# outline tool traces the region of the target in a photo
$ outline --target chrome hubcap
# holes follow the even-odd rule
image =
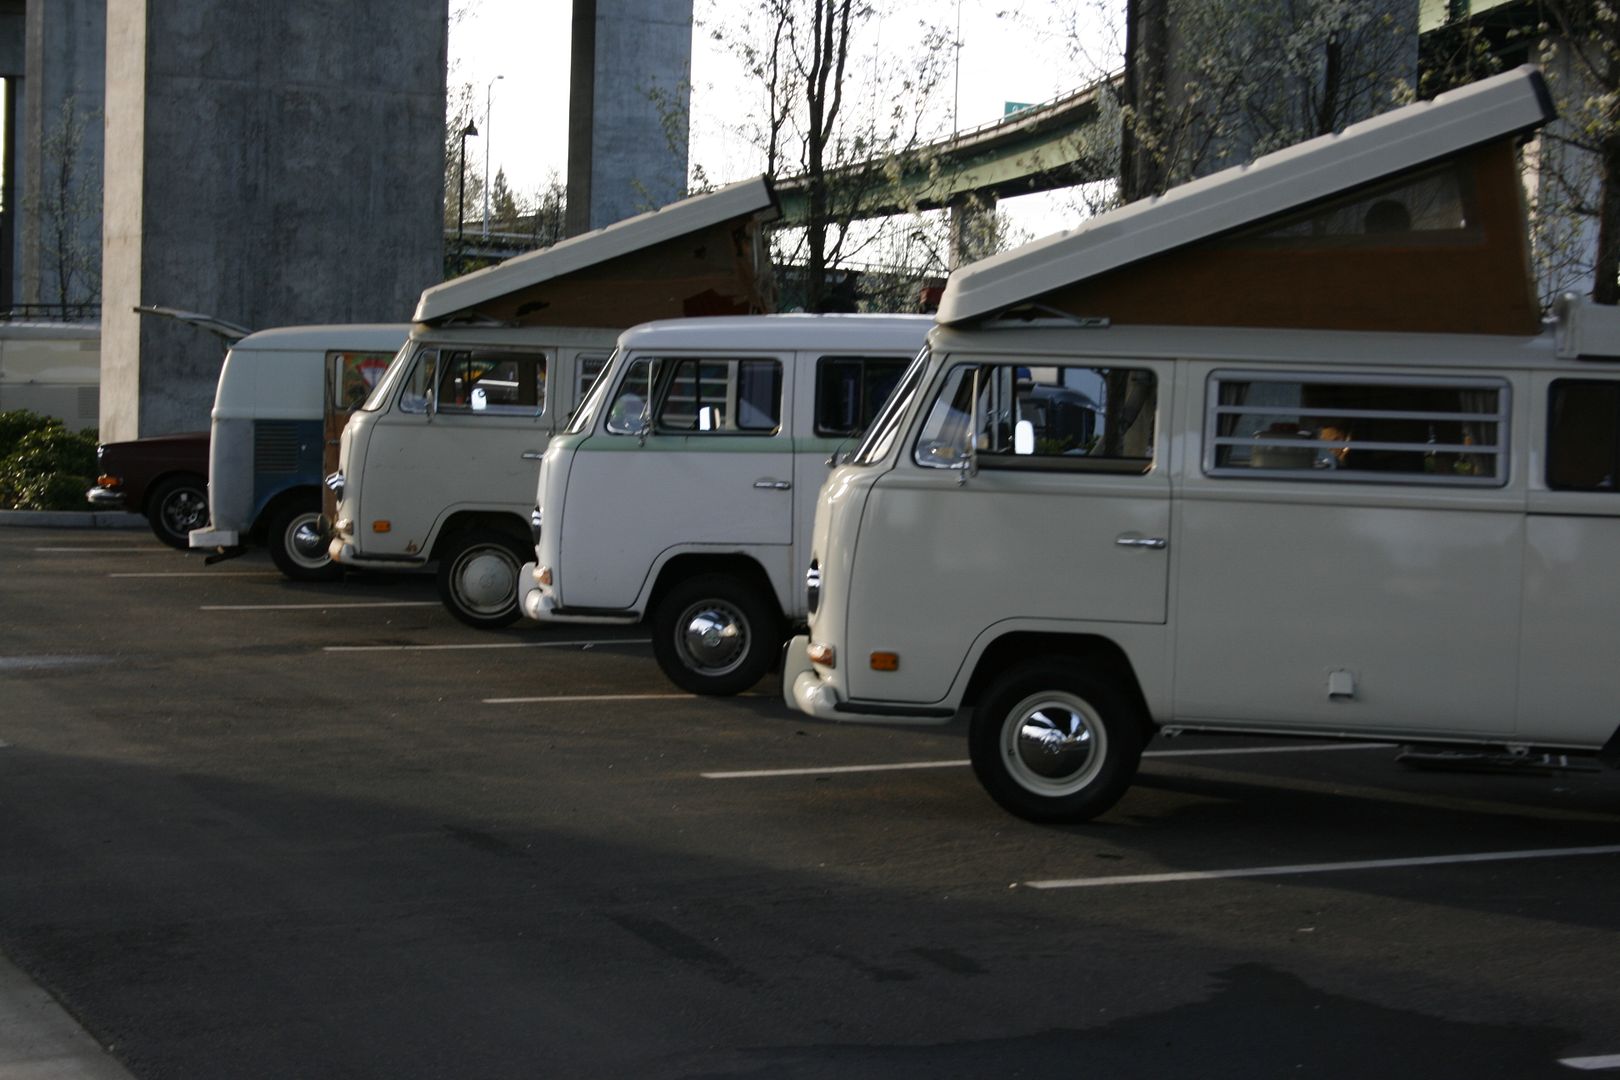
[[[737,668],[745,660],[750,644],[748,621],[741,611],[724,601],[706,600],[690,606],[676,623],[676,646],[683,662],[688,669],[712,676],[723,675]]]
[[[313,512],[296,517],[289,526],[286,538],[286,550],[295,562],[310,568],[316,568],[326,565],[330,560],[326,544],[317,527],[319,514]]]
[[[481,615],[491,615],[501,613],[515,603],[518,566],[511,553],[499,548],[475,548],[463,553],[458,560],[453,575],[456,595],[463,609]]]
[[[1010,773],[1023,787],[1043,795],[1060,796],[1081,790],[1094,781],[1107,756],[1107,733],[1093,707],[1074,694],[1047,691],[1027,697],[1010,711],[1003,726],[1003,749]]]
[[[202,526],[206,518],[207,505],[205,499],[195,491],[183,490],[174,493],[165,503],[162,509],[162,517],[169,530],[177,534],[186,533]]]

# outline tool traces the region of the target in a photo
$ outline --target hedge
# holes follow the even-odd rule
[[[98,471],[96,457],[97,435],[95,431],[68,431],[59,419],[43,416],[26,410],[0,411],[0,509],[37,510],[90,510],[84,493],[93,485]]]

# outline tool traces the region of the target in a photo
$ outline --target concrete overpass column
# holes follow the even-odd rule
[[[573,236],[673,202],[685,193],[688,163],[687,131],[693,0],[574,0],[566,232]]]
[[[993,251],[997,201],[994,194],[987,192],[962,194],[952,200],[949,206],[950,269],[954,268],[978,260]]]
[[[245,5],[233,0],[119,0],[106,6],[106,159],[103,250],[102,436],[115,440],[206,427],[223,350],[218,339],[197,329],[133,314],[136,304],[155,304],[200,311],[254,328],[303,323],[408,321],[420,290],[442,278],[442,197],[447,0],[295,0]]]

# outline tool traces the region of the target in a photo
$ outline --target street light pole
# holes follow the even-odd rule
[[[458,264],[464,261],[465,251],[464,239],[465,163],[465,141],[470,136],[475,136],[479,133],[470,118],[465,127],[460,133],[460,143],[457,218],[457,254]]]
[[[492,127],[491,115],[493,83],[504,78],[503,74],[497,74],[488,82],[486,90],[486,108],[484,189],[482,230],[484,239],[488,240],[489,234],[490,200],[490,177],[489,173],[492,139],[491,133]]]

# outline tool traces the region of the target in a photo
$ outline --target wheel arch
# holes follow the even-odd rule
[[[678,582],[703,574],[725,574],[746,582],[767,599],[776,617],[785,626],[787,621],[780,600],[765,568],[750,555],[738,552],[687,552],[670,557],[658,569],[643,609],[644,616],[651,616],[671,588]]]
[[[299,484],[278,491],[265,500],[255,516],[252,531],[253,535],[261,538],[265,536],[271,523],[284,507],[291,503],[313,499],[319,513],[320,497],[320,488],[313,484]]]
[[[525,548],[533,547],[529,523],[517,514],[508,511],[490,510],[463,510],[452,513],[439,524],[428,546],[430,560],[440,558],[450,538],[467,531],[477,529],[488,529],[509,535]]]
[[[1151,713],[1134,666],[1125,650],[1115,641],[1103,635],[1087,633],[1062,633],[1031,631],[1011,631],[993,640],[978,657],[960,703],[967,708],[975,705],[998,676],[1010,669],[1044,657],[1056,662],[1088,668],[1104,675],[1120,685],[1147,726],[1152,727]]]
[[[195,480],[204,492],[205,500],[207,495],[207,475],[184,466],[172,466],[156,474],[143,485],[137,506],[127,508],[132,512],[146,515],[152,508],[152,493],[172,480],[182,478]]]

